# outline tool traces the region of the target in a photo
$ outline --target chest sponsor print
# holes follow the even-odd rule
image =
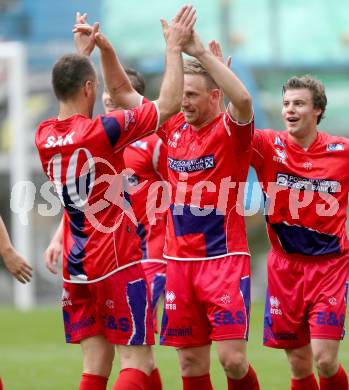
[[[340,183],[338,181],[326,179],[320,179],[306,178],[292,175],[284,173],[277,173],[276,184],[282,187],[291,189],[304,190],[308,190],[316,192],[320,192],[334,194],[338,192],[340,187]]]
[[[181,172],[193,172],[206,170],[211,169],[215,167],[215,160],[214,155],[207,155],[209,156],[204,156],[193,159],[188,160],[184,160],[174,159],[168,156],[168,167],[174,171]]]

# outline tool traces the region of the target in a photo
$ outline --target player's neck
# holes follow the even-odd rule
[[[316,139],[318,133],[316,129],[315,131],[308,134],[303,137],[296,137],[293,135],[289,133],[288,135],[292,141],[293,142],[300,147],[306,150],[311,146]]]
[[[59,111],[58,118],[59,120],[63,120],[68,118],[74,115],[81,115],[87,117],[91,117],[88,107],[84,105],[77,101],[72,101],[70,102],[61,102],[59,106]]]

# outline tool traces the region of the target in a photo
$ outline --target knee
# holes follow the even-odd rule
[[[121,369],[128,368],[134,368],[143,371],[149,375],[155,367],[153,352],[151,346],[119,346],[120,363]]]
[[[209,359],[192,351],[183,351],[183,349],[179,355],[179,360],[181,371],[181,375],[185,377],[194,376],[199,376],[207,374],[209,372],[210,364]]]
[[[228,376],[234,379],[240,379],[245,375],[248,370],[248,364],[245,352],[238,352],[234,351],[236,352],[222,354],[218,357],[223,368]]]
[[[102,376],[109,377],[112,367],[115,354],[115,349],[110,346],[101,346],[95,349],[84,354],[84,372]]]
[[[288,359],[292,373],[293,377],[297,379],[305,378],[306,377],[312,374],[313,370],[312,365],[312,356],[308,356],[307,354],[290,354],[292,355],[288,355]]]
[[[332,356],[332,354],[326,351],[323,351],[315,356],[314,358],[316,367],[320,375],[325,377],[329,377],[335,375],[338,369],[338,363],[336,358]]]

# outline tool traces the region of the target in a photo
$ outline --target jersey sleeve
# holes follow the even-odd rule
[[[251,150],[251,145],[254,132],[254,120],[253,116],[248,123],[239,123],[231,117],[227,111],[223,116],[223,120],[224,126],[228,134],[233,140],[235,151],[238,153],[244,153]]]
[[[98,116],[97,118],[100,122],[107,136],[112,147],[116,152],[122,149],[131,143],[152,133],[158,129],[159,123],[159,111],[156,102],[148,102],[133,109],[127,110],[117,110],[108,114]]]

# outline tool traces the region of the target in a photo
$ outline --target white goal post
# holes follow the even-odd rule
[[[8,172],[10,177],[10,194],[16,197],[16,201],[23,203],[27,201],[25,194],[14,193],[12,190],[15,184],[21,181],[29,181],[31,176],[30,167],[28,160],[30,154],[29,141],[30,132],[28,126],[28,119],[26,103],[27,93],[27,58],[25,46],[19,42],[0,42],[0,60],[1,64],[5,64],[7,77],[6,84],[6,93],[8,101],[8,115],[11,137],[11,144],[9,156]],[[27,225],[25,225],[18,214],[11,212],[11,228],[13,244],[28,262],[32,253],[30,234],[31,224],[29,220]],[[34,291],[33,282],[24,286],[15,280],[14,285],[14,301],[17,308],[23,310],[30,309],[34,304]]]

